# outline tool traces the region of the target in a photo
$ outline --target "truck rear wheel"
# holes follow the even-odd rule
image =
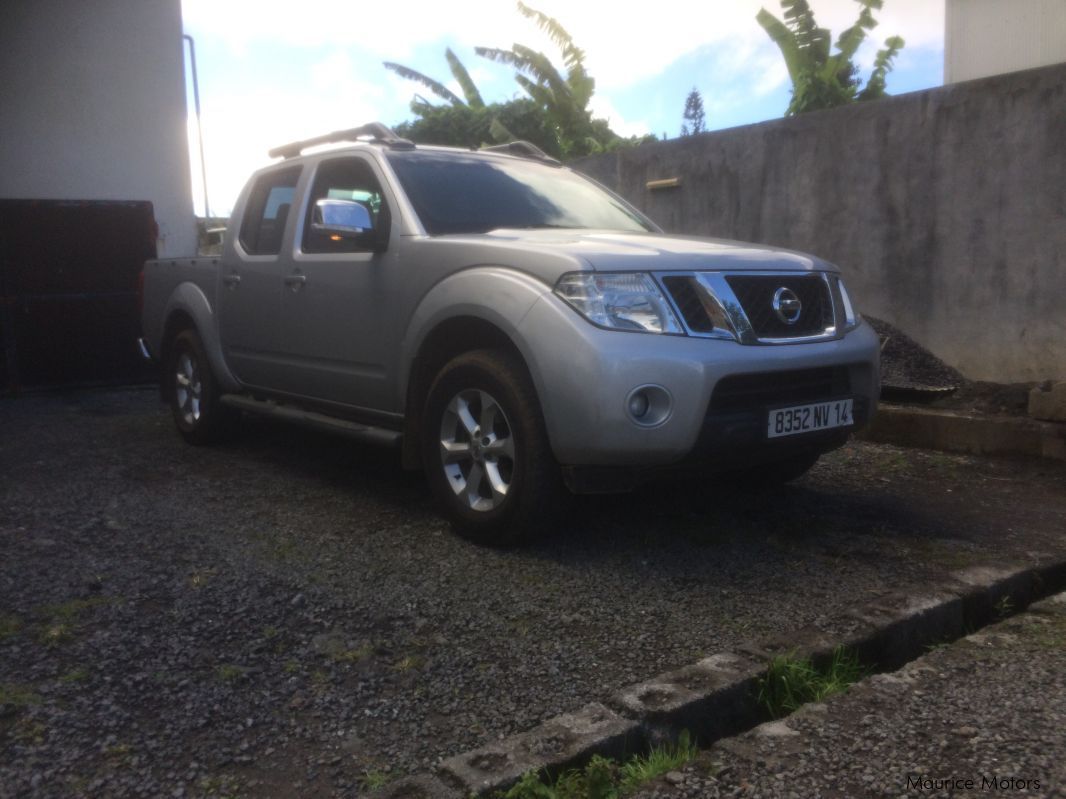
[[[426,402],[422,431],[423,460],[431,487],[458,534],[476,542],[493,546],[509,546],[538,534],[562,512],[567,495],[548,441],[540,405],[528,374],[517,358],[503,351],[483,350],[466,353],[450,361],[438,375],[430,389]]]
[[[177,429],[186,441],[193,444],[202,445],[214,443],[221,439],[232,415],[220,402],[220,392],[201,341],[195,330],[187,329],[177,334],[170,348],[165,375],[167,395]]]

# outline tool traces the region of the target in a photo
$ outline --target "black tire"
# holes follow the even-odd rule
[[[192,329],[186,329],[176,335],[169,349],[164,376],[166,394],[178,432],[187,442],[197,445],[214,444],[223,438],[235,415],[220,403],[220,391],[199,335]]]
[[[430,388],[426,402],[421,433],[422,455],[430,487],[457,533],[479,544],[500,547],[513,545],[533,537],[550,528],[564,510],[568,497],[549,443],[538,398],[524,365],[514,356],[504,351],[476,350],[457,357],[443,367]],[[481,430],[481,423],[487,423],[492,429]],[[445,459],[446,446],[453,454]]]

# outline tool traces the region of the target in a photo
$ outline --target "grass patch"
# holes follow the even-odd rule
[[[791,713],[806,703],[819,701],[843,691],[866,675],[866,671],[855,654],[838,646],[829,662],[819,669],[810,660],[797,658],[793,655],[781,655],[772,659],[763,677],[759,679],[757,699],[773,718],[780,718]]]
[[[419,669],[424,665],[424,659],[417,655],[408,655],[396,662],[393,667],[396,672],[404,673]]]
[[[501,799],[618,799],[632,793],[648,782],[670,771],[678,769],[695,758],[698,753],[687,732],[683,732],[676,744],[657,747],[646,755],[634,756],[623,762],[595,755],[584,768],[568,770],[553,781],[544,778],[534,771],[527,772],[518,783],[506,792],[496,794]]]
[[[389,783],[389,776],[386,772],[375,769],[370,769],[363,772],[359,779],[359,783],[363,790],[370,792],[378,789]]]
[[[33,705],[40,704],[41,698],[28,687],[12,684],[0,684],[0,705],[10,705],[18,709],[24,708]]]
[[[35,614],[44,620],[38,631],[38,641],[51,648],[66,642],[74,636],[76,623],[84,613],[95,608],[113,603],[116,599],[112,597],[90,597],[92,598],[76,599],[62,603],[43,606],[35,610]]]
[[[353,649],[341,650],[333,653],[329,656],[334,662],[343,663],[357,663],[372,655],[374,651],[374,646],[368,643]]]
[[[223,664],[216,668],[216,675],[219,680],[225,683],[232,683],[241,679],[245,676],[246,670],[240,666],[232,664]]]
[[[66,685],[85,682],[89,676],[89,670],[85,667],[72,670],[62,675],[58,679],[59,683]]]
[[[20,619],[16,616],[4,614],[0,614],[0,642],[16,636],[21,631],[22,627]]]

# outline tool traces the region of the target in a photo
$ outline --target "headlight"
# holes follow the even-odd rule
[[[855,310],[848,292],[842,279],[837,278],[837,282],[842,302],[845,319],[844,330],[849,330],[855,328],[861,320],[861,317]]]
[[[681,333],[682,329],[669,304],[650,275],[643,273],[606,273],[582,272],[562,275],[555,288],[555,293],[573,307],[593,324],[606,328],[654,333]]]

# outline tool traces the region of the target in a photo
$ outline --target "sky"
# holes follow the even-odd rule
[[[514,0],[410,0],[392,3],[343,0],[182,0],[184,32],[195,39],[208,194],[212,216],[227,216],[250,172],[271,162],[266,151],[281,144],[377,120],[391,126],[412,118],[410,100],[427,90],[384,69],[383,61],[399,62],[460,90],[452,81],[443,52],[450,46],[468,69],[487,103],[523,96],[509,69],[475,55],[474,46],[509,48],[518,41],[556,57],[557,51],[532,21],[518,14]],[[686,95],[695,87],[703,98],[708,130],[722,129],[780,117],[789,103],[790,85],[781,54],[754,18],[761,6],[781,17],[779,0],[618,0],[610,4],[585,0],[530,0],[530,5],[558,19],[585,52],[587,70],[597,81],[591,109],[621,135],[653,134],[673,138],[679,134]],[[891,95],[942,85],[943,75],[944,0],[886,0],[875,28],[856,56],[861,78],[867,77],[876,52],[888,36],[900,34],[907,41],[886,84]],[[856,0],[810,0],[819,26],[829,27],[835,37],[854,22],[860,8]],[[195,121],[190,119],[189,137],[196,213],[205,214]],[[193,109],[191,75],[186,54],[189,109]]]

